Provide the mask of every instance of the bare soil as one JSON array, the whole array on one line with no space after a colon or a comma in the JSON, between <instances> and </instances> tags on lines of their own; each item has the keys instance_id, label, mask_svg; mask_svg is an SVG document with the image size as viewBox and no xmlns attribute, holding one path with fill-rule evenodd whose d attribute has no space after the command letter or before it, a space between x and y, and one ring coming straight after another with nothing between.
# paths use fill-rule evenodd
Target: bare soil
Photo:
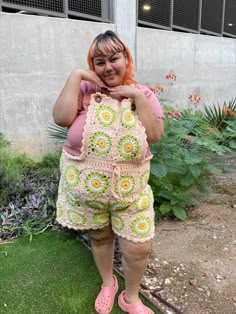
<instances>
[{"instance_id":1,"label":"bare soil","mask_svg":"<svg viewBox=\"0 0 236 314\"><path fill-rule=\"evenodd\" d=\"M143 280L143 284L149 287L150 291L154 290L158 291L158 296L177 309L176 311L169 307L163 307L164 313L205 314L236 314L236 154L224 157L226 162L230 165L231 169L230 171L219 176L212 177L212 193L206 198L202 197L200 205L197 207L188 211L189 219L185 222L169 220L163 220L156 226L156 234L150 258L148 267Z\"/></svg>"}]
</instances>

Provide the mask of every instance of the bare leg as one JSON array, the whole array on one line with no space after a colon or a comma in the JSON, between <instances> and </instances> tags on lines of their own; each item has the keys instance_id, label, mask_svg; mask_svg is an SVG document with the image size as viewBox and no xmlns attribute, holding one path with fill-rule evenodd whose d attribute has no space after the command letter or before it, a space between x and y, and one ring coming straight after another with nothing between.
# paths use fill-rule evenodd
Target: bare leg
<instances>
[{"instance_id":1,"label":"bare leg","mask_svg":"<svg viewBox=\"0 0 236 314\"><path fill-rule=\"evenodd\" d=\"M126 288L125 293L125 299L127 303L131 303L136 302L139 298L139 290L141 281L145 270L147 265L149 252L152 244L152 240L142 243L134 243L123 238L119 238L119 242L122 253L122 262L125 279L125 284Z\"/></svg>"},{"instance_id":2,"label":"bare leg","mask_svg":"<svg viewBox=\"0 0 236 314\"><path fill-rule=\"evenodd\" d=\"M114 248L114 234L111 228L111 226L107 226L102 229L92 230L89 231L88 234L91 241L92 251L95 263L101 276L103 282L103 286L108 287L114 287L113 270Z\"/></svg>"}]
</instances>

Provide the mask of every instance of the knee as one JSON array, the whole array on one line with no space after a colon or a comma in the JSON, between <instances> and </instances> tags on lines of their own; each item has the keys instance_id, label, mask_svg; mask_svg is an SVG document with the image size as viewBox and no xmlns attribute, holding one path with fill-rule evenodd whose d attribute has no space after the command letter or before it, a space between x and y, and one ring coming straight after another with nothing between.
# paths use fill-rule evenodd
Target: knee
<instances>
[{"instance_id":1,"label":"knee","mask_svg":"<svg viewBox=\"0 0 236 314\"><path fill-rule=\"evenodd\" d=\"M107 226L102 229L92 230L89 231L88 234L90 240L92 244L97 244L95 245L102 244L108 244L114 241L114 234L110 226Z\"/></svg>"},{"instance_id":2,"label":"knee","mask_svg":"<svg viewBox=\"0 0 236 314\"><path fill-rule=\"evenodd\" d=\"M145 243L132 243L128 245L123 244L121 247L122 254L125 261L135 263L135 262L139 263L139 262L147 259L149 255L152 243L152 241L149 241Z\"/></svg>"}]
</instances>

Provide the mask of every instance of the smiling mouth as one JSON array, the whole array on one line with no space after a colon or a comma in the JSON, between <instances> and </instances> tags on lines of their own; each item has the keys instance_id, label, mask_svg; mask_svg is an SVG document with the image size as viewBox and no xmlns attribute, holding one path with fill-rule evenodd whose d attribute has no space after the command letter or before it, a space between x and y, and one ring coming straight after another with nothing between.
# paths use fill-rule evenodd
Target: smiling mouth
<instances>
[{"instance_id":1,"label":"smiling mouth","mask_svg":"<svg viewBox=\"0 0 236 314\"><path fill-rule=\"evenodd\" d=\"M108 78L116 76L115 75L115 73L111 73L113 74L109 74L104 77Z\"/></svg>"}]
</instances>

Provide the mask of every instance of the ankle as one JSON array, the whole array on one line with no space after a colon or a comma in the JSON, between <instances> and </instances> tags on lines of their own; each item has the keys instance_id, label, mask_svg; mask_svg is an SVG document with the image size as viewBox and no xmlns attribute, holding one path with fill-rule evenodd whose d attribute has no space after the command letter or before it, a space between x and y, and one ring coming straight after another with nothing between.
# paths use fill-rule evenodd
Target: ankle
<instances>
[{"instance_id":1,"label":"ankle","mask_svg":"<svg viewBox=\"0 0 236 314\"><path fill-rule=\"evenodd\" d=\"M105 287L114 287L115 285L115 279L113 275L112 277L108 278L107 277L104 281L103 279L103 283L102 286Z\"/></svg>"},{"instance_id":2,"label":"ankle","mask_svg":"<svg viewBox=\"0 0 236 314\"><path fill-rule=\"evenodd\" d=\"M126 292L125 291L124 298L125 302L128 304L134 303L138 301L139 299L139 295L137 294L130 294Z\"/></svg>"}]
</instances>

